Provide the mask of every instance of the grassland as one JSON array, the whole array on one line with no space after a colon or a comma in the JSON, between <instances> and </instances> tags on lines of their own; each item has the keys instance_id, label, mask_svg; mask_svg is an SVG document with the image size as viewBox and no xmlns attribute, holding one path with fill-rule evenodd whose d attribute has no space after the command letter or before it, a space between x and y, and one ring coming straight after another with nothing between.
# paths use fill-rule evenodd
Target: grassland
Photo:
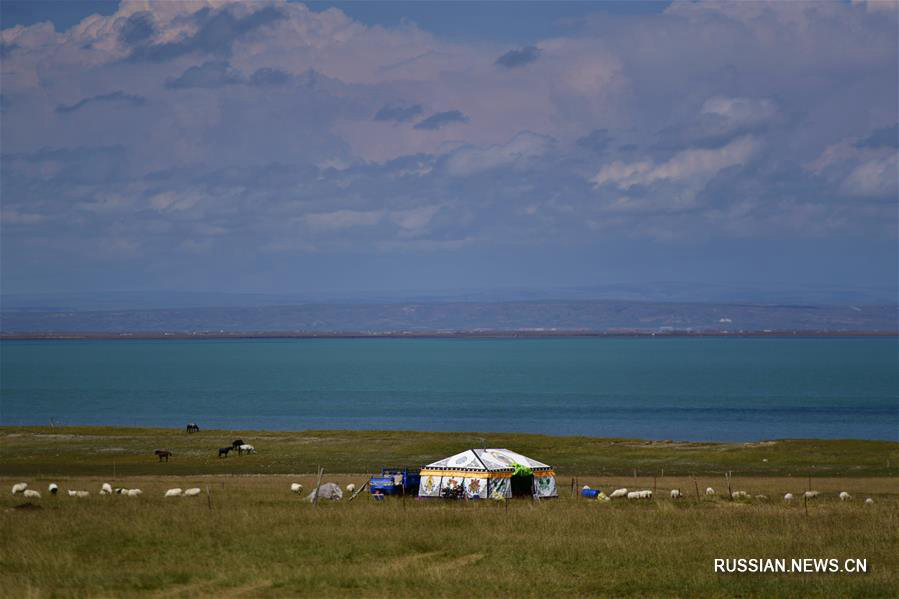
<instances>
[{"instance_id":1,"label":"grassland","mask_svg":"<svg viewBox=\"0 0 899 599\"><path fill-rule=\"evenodd\" d=\"M491 446L508 446L559 467L560 499L510 502L372 501L367 497L313 506L287 490L291 481L314 487L313 471L319 463L326 467L325 481L358 484L380 464L420 464L481 443L475 435L326 431L279 433L212 431L191 435L178 431L89 428L55 430L6 427L0 433L0 528L0 597L226 596L273 597L312 594L323 596L557 596L836 596L895 597L899 591L899 494L897 443L797 441L744 445L687 444L513 435L479 435ZM867 574L715 574L714 557L867 558ZM656 488L655 501L602 504L571 496L571 478L595 487ZM768 495L771 500L734 501L695 495L694 487L725 489L723 471L733 471L732 489ZM22 479L43 492L39 510L11 509L24 501L8 493L9 485ZM236 436L257 446L258 455L217 459L214 450ZM101 482L143 489L141 498L97 495ZM51 480L64 488L91 490L89 498L51 497L44 491ZM783 492L801 493L810 483L823 497L808 503L784 504ZM164 489L175 486L203 488L198 498L163 498ZM157 463L151 452L161 446L176 452L170 463ZM667 497L669 489L680 488L688 497L676 502ZM842 503L835 496L842 489L854 494L854 501Z\"/></svg>"}]
</instances>

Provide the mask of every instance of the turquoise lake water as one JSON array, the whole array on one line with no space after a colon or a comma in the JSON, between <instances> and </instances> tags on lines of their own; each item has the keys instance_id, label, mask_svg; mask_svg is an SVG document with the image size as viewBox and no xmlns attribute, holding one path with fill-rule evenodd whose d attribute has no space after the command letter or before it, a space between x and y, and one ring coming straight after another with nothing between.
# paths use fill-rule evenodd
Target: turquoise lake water
<instances>
[{"instance_id":1,"label":"turquoise lake water","mask_svg":"<svg viewBox=\"0 0 899 599\"><path fill-rule=\"evenodd\" d=\"M899 347L895 338L576 338L497 340L445 339L386 339L86 341L5 341L0 344L0 424L96 424L181 427L194 420L204 428L247 428L297 430L314 428L401 429L440 431L505 431L664 439L735 441L799 437L899 439Z\"/></svg>"}]
</instances>

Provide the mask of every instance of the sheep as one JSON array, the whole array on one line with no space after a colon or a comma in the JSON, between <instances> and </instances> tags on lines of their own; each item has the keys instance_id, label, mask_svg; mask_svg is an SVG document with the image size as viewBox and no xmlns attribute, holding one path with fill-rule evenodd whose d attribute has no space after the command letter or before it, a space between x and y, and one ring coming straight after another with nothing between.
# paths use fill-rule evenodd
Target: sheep
<instances>
[{"instance_id":1,"label":"sheep","mask_svg":"<svg viewBox=\"0 0 899 599\"><path fill-rule=\"evenodd\" d=\"M303 485L299 483L291 483L290 488L291 492L296 493L301 493L303 489Z\"/></svg>"},{"instance_id":2,"label":"sheep","mask_svg":"<svg viewBox=\"0 0 899 599\"><path fill-rule=\"evenodd\" d=\"M351 483L346 486L346 490L348 494L350 494L354 493L356 488L355 484Z\"/></svg>"},{"instance_id":3,"label":"sheep","mask_svg":"<svg viewBox=\"0 0 899 599\"><path fill-rule=\"evenodd\" d=\"M758 500L762 501L766 501L768 500L768 496L763 494L757 494L759 495L755 495L755 499Z\"/></svg>"},{"instance_id":4,"label":"sheep","mask_svg":"<svg viewBox=\"0 0 899 599\"><path fill-rule=\"evenodd\" d=\"M11 491L13 495L24 492L28 487L28 483L22 483L14 484L12 487L12 491Z\"/></svg>"},{"instance_id":5,"label":"sheep","mask_svg":"<svg viewBox=\"0 0 899 599\"><path fill-rule=\"evenodd\" d=\"M114 493L117 494L121 495L123 494L127 494L128 489L119 487L115 487L117 488L114 488Z\"/></svg>"},{"instance_id":6,"label":"sheep","mask_svg":"<svg viewBox=\"0 0 899 599\"><path fill-rule=\"evenodd\" d=\"M803 495L806 499L813 499L817 497L818 497L819 493L820 492L816 491L808 490L810 491L806 491Z\"/></svg>"},{"instance_id":7,"label":"sheep","mask_svg":"<svg viewBox=\"0 0 899 599\"><path fill-rule=\"evenodd\" d=\"M109 495L113 494L113 489L109 483L103 483L101 487L100 495Z\"/></svg>"},{"instance_id":8,"label":"sheep","mask_svg":"<svg viewBox=\"0 0 899 599\"><path fill-rule=\"evenodd\" d=\"M640 491L631 491L626 494L627 499L652 499L652 490L642 490Z\"/></svg>"},{"instance_id":9,"label":"sheep","mask_svg":"<svg viewBox=\"0 0 899 599\"><path fill-rule=\"evenodd\" d=\"M867 505L872 505L874 504L874 500L873 499L869 497L868 499L867 497L864 503Z\"/></svg>"},{"instance_id":10,"label":"sheep","mask_svg":"<svg viewBox=\"0 0 899 599\"><path fill-rule=\"evenodd\" d=\"M716 491L711 487L707 487L706 491L705 489L705 494L708 496L712 496L716 495Z\"/></svg>"},{"instance_id":11,"label":"sheep","mask_svg":"<svg viewBox=\"0 0 899 599\"><path fill-rule=\"evenodd\" d=\"M795 496L791 493L787 493L784 495L784 499L786 502L790 502L793 501L794 497Z\"/></svg>"},{"instance_id":12,"label":"sheep","mask_svg":"<svg viewBox=\"0 0 899 599\"><path fill-rule=\"evenodd\" d=\"M748 492L742 491L734 491L731 495L732 499L750 499L751 497Z\"/></svg>"},{"instance_id":13,"label":"sheep","mask_svg":"<svg viewBox=\"0 0 899 599\"><path fill-rule=\"evenodd\" d=\"M167 490L164 495L164 497L174 497L181 496L182 494L182 489L180 488L174 488Z\"/></svg>"},{"instance_id":14,"label":"sheep","mask_svg":"<svg viewBox=\"0 0 899 599\"><path fill-rule=\"evenodd\" d=\"M58 485L54 483L51 483L48 487L48 492L53 495L56 495L58 492Z\"/></svg>"},{"instance_id":15,"label":"sheep","mask_svg":"<svg viewBox=\"0 0 899 599\"><path fill-rule=\"evenodd\" d=\"M675 500L683 497L682 493L677 489L672 489L670 492L670 497Z\"/></svg>"},{"instance_id":16,"label":"sheep","mask_svg":"<svg viewBox=\"0 0 899 599\"><path fill-rule=\"evenodd\" d=\"M245 444L238 446L239 455L241 455L244 453L256 453L255 447L248 444Z\"/></svg>"},{"instance_id":17,"label":"sheep","mask_svg":"<svg viewBox=\"0 0 899 599\"><path fill-rule=\"evenodd\" d=\"M126 495L130 497L137 497L141 495L142 493L141 489L130 489L126 491Z\"/></svg>"},{"instance_id":18,"label":"sheep","mask_svg":"<svg viewBox=\"0 0 899 599\"><path fill-rule=\"evenodd\" d=\"M41 494L36 490L31 489L27 489L23 491L23 494L25 498L32 498L39 499L41 498Z\"/></svg>"},{"instance_id":19,"label":"sheep","mask_svg":"<svg viewBox=\"0 0 899 599\"><path fill-rule=\"evenodd\" d=\"M89 496L89 491L69 490L68 493L69 496L74 497L84 498Z\"/></svg>"},{"instance_id":20,"label":"sheep","mask_svg":"<svg viewBox=\"0 0 899 599\"><path fill-rule=\"evenodd\" d=\"M610 499L625 497L628 495L628 489L624 488L620 488L615 490L609 495Z\"/></svg>"},{"instance_id":21,"label":"sheep","mask_svg":"<svg viewBox=\"0 0 899 599\"><path fill-rule=\"evenodd\" d=\"M183 496L190 497L196 496L200 495L202 489L198 488L191 488L184 491Z\"/></svg>"},{"instance_id":22,"label":"sheep","mask_svg":"<svg viewBox=\"0 0 899 599\"><path fill-rule=\"evenodd\" d=\"M839 499L842 501L849 501L853 498L852 497L848 492L844 491L843 491L839 493Z\"/></svg>"}]
</instances>

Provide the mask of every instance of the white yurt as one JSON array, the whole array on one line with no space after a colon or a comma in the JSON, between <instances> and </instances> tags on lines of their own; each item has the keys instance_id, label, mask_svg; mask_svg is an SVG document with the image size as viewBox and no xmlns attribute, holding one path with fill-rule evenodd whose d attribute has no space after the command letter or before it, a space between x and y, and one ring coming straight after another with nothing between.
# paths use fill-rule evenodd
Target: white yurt
<instances>
[{"instance_id":1,"label":"white yurt","mask_svg":"<svg viewBox=\"0 0 899 599\"><path fill-rule=\"evenodd\" d=\"M460 453L425 466L421 471L420 497L441 497L447 488L454 489L462 485L466 498L509 498L515 496L534 496L540 498L557 497L555 473L550 466L507 449L470 449Z\"/></svg>"}]
</instances>

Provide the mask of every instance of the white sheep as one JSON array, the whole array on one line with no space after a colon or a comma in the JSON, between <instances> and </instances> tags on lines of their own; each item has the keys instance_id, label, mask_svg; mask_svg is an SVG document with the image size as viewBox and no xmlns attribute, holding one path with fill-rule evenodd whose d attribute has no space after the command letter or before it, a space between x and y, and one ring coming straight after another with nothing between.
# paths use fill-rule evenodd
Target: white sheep
<instances>
[{"instance_id":1,"label":"white sheep","mask_svg":"<svg viewBox=\"0 0 899 599\"><path fill-rule=\"evenodd\" d=\"M239 446L239 453L256 453L255 447L252 445L246 444L244 444Z\"/></svg>"},{"instance_id":2,"label":"white sheep","mask_svg":"<svg viewBox=\"0 0 899 599\"><path fill-rule=\"evenodd\" d=\"M127 490L127 496L132 497L137 497L141 495L142 493L141 489L131 489Z\"/></svg>"},{"instance_id":3,"label":"white sheep","mask_svg":"<svg viewBox=\"0 0 899 599\"><path fill-rule=\"evenodd\" d=\"M732 499L750 499L751 497L748 492L742 491L734 491L731 495Z\"/></svg>"},{"instance_id":4,"label":"white sheep","mask_svg":"<svg viewBox=\"0 0 899 599\"><path fill-rule=\"evenodd\" d=\"M113 494L113 489L109 483L103 483L101 487L100 495L109 495Z\"/></svg>"},{"instance_id":5,"label":"white sheep","mask_svg":"<svg viewBox=\"0 0 899 599\"><path fill-rule=\"evenodd\" d=\"M818 491L813 491L809 490L811 491L807 491L802 495L807 499L813 499L817 497L818 497L819 493Z\"/></svg>"},{"instance_id":6,"label":"white sheep","mask_svg":"<svg viewBox=\"0 0 899 599\"><path fill-rule=\"evenodd\" d=\"M867 497L864 503L867 505L872 505L874 504L874 500L873 499L869 497L868 499Z\"/></svg>"},{"instance_id":7,"label":"white sheep","mask_svg":"<svg viewBox=\"0 0 899 599\"><path fill-rule=\"evenodd\" d=\"M626 498L630 500L637 499L652 499L652 490L642 490L640 491L631 491L626 494Z\"/></svg>"},{"instance_id":8,"label":"white sheep","mask_svg":"<svg viewBox=\"0 0 899 599\"><path fill-rule=\"evenodd\" d=\"M708 496L712 496L716 495L716 491L711 487L707 487L706 491L705 489L705 494Z\"/></svg>"},{"instance_id":9,"label":"white sheep","mask_svg":"<svg viewBox=\"0 0 899 599\"><path fill-rule=\"evenodd\" d=\"M191 497L200 495L202 489L198 488L190 488L186 490L185 490L183 494L183 495L187 497Z\"/></svg>"},{"instance_id":10,"label":"white sheep","mask_svg":"<svg viewBox=\"0 0 899 599\"><path fill-rule=\"evenodd\" d=\"M48 487L48 492L53 495L56 495L58 492L58 485L54 483L51 483Z\"/></svg>"},{"instance_id":11,"label":"white sheep","mask_svg":"<svg viewBox=\"0 0 899 599\"><path fill-rule=\"evenodd\" d=\"M673 499L678 499L683 497L683 496L679 490L680 489L672 489L670 492L670 497Z\"/></svg>"},{"instance_id":12,"label":"white sheep","mask_svg":"<svg viewBox=\"0 0 899 599\"><path fill-rule=\"evenodd\" d=\"M181 488L174 488L167 490L164 495L164 497L174 497L181 496L183 492Z\"/></svg>"},{"instance_id":13,"label":"white sheep","mask_svg":"<svg viewBox=\"0 0 899 599\"><path fill-rule=\"evenodd\" d=\"M794 497L795 496L791 493L787 493L784 495L784 499L786 502L790 502L793 501Z\"/></svg>"},{"instance_id":14,"label":"white sheep","mask_svg":"<svg viewBox=\"0 0 899 599\"><path fill-rule=\"evenodd\" d=\"M755 495L755 499L758 500L762 501L766 501L768 500L768 496L763 494L757 494L759 495Z\"/></svg>"},{"instance_id":15,"label":"white sheep","mask_svg":"<svg viewBox=\"0 0 899 599\"><path fill-rule=\"evenodd\" d=\"M11 491L13 495L24 492L28 487L28 483L18 483L13 485Z\"/></svg>"},{"instance_id":16,"label":"white sheep","mask_svg":"<svg viewBox=\"0 0 899 599\"><path fill-rule=\"evenodd\" d=\"M82 498L87 497L91 494L87 491L75 490L69 490L68 493L69 496Z\"/></svg>"},{"instance_id":17,"label":"white sheep","mask_svg":"<svg viewBox=\"0 0 899 599\"><path fill-rule=\"evenodd\" d=\"M354 493L356 488L355 484L351 483L346 486L346 490L348 494L350 494Z\"/></svg>"},{"instance_id":18,"label":"white sheep","mask_svg":"<svg viewBox=\"0 0 899 599\"><path fill-rule=\"evenodd\" d=\"M303 485L299 483L291 483L290 488L291 492L296 493L301 493L303 489Z\"/></svg>"},{"instance_id":19,"label":"white sheep","mask_svg":"<svg viewBox=\"0 0 899 599\"><path fill-rule=\"evenodd\" d=\"M609 495L610 499L625 497L628 495L628 489L624 488L620 488L615 490Z\"/></svg>"},{"instance_id":20,"label":"white sheep","mask_svg":"<svg viewBox=\"0 0 899 599\"><path fill-rule=\"evenodd\" d=\"M41 498L41 494L36 490L31 489L27 489L23 491L23 494L25 498L32 498L39 499Z\"/></svg>"},{"instance_id":21,"label":"white sheep","mask_svg":"<svg viewBox=\"0 0 899 599\"><path fill-rule=\"evenodd\" d=\"M853 498L852 497L848 492L844 491L843 491L839 493L839 499L842 501L849 501Z\"/></svg>"}]
</instances>

